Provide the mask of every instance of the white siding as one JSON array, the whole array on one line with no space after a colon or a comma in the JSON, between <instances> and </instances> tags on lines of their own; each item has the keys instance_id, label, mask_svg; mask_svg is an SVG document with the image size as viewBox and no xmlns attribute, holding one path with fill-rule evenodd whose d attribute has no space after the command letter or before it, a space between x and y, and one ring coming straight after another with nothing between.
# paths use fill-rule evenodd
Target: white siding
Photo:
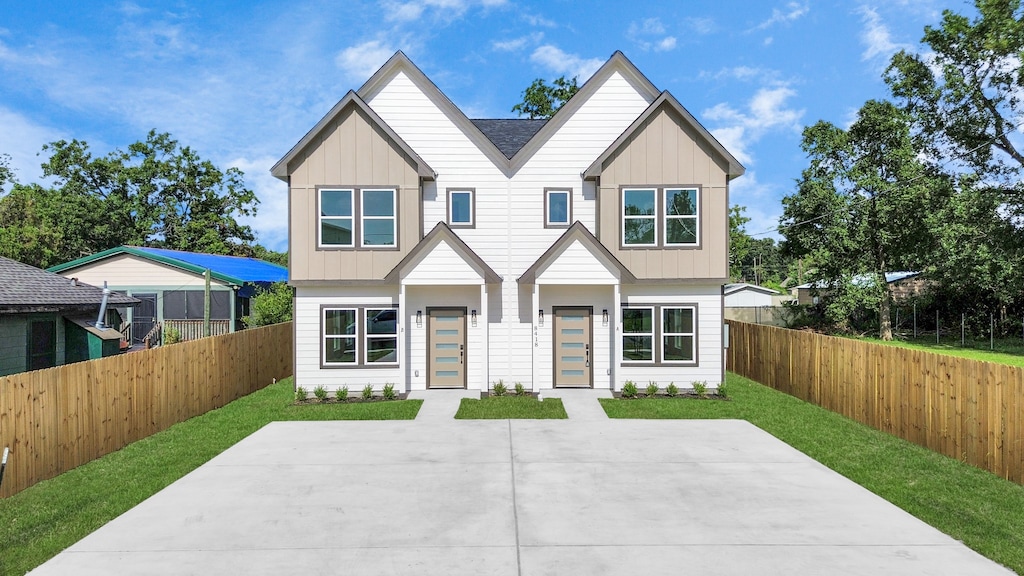
<instances>
[{"instance_id":1,"label":"white siding","mask_svg":"<svg viewBox=\"0 0 1024 576\"><path fill-rule=\"evenodd\" d=\"M406 289L406 310L402 317L408 327L408 374L409 390L424 390L427 386L427 309L443 307L467 308L465 361L467 365L467 389L487 389L487 377L483 372L484 356L487 352L483 346L483 331L488 329L483 319L479 286L413 286ZM473 309L478 310L478 319L475 326L470 315ZM417 310L422 312L422 324L417 326L415 320Z\"/></svg>"},{"instance_id":2,"label":"white siding","mask_svg":"<svg viewBox=\"0 0 1024 576\"><path fill-rule=\"evenodd\" d=\"M192 287L205 285L204 275L189 272L163 264L147 260L128 254L122 254L61 272L61 275L69 278L74 277L85 283L101 287L106 280L110 286L159 286L164 287L171 286ZM218 286L227 286L227 284L214 279L210 284Z\"/></svg>"},{"instance_id":3,"label":"white siding","mask_svg":"<svg viewBox=\"0 0 1024 576\"><path fill-rule=\"evenodd\" d=\"M569 244L538 276L536 280L537 284L613 284L618 282L617 277L585 246L577 240Z\"/></svg>"},{"instance_id":4,"label":"white siding","mask_svg":"<svg viewBox=\"0 0 1024 576\"><path fill-rule=\"evenodd\" d=\"M432 285L469 284L478 285L484 281L478 272L471 267L446 241L440 241L430 252L426 254L404 278L403 282L408 285Z\"/></svg>"},{"instance_id":5,"label":"white siding","mask_svg":"<svg viewBox=\"0 0 1024 576\"><path fill-rule=\"evenodd\" d=\"M594 389L608 389L612 387L612 340L615 330L613 309L614 305L613 287L609 286L583 286L565 285L561 286L540 286L540 305L546 314L543 327L535 319L533 328L535 336L534 390L551 389L553 386L553 306L586 306L592 308L592 337L591 356L593 383ZM603 310L609 310L609 324L603 324Z\"/></svg>"}]
</instances>

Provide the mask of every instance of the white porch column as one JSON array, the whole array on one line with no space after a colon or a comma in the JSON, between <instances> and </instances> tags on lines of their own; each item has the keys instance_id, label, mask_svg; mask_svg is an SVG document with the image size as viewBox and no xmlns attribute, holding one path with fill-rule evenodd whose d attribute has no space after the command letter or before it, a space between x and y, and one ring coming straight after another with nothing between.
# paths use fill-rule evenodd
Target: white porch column
<instances>
[{"instance_id":1,"label":"white porch column","mask_svg":"<svg viewBox=\"0 0 1024 576\"><path fill-rule=\"evenodd\" d=\"M489 368L489 358L490 354L489 337L488 308L488 291L486 281L480 285L480 299L478 317L478 327L481 331L482 335L482 352L480 353L482 360L482 372L484 380L482 388L486 390L490 381Z\"/></svg>"},{"instance_id":2,"label":"white porch column","mask_svg":"<svg viewBox=\"0 0 1024 576\"><path fill-rule=\"evenodd\" d=\"M539 374L539 368L538 364L539 360L539 330L544 328L539 326L538 320L540 308L539 284L533 284L532 299L532 336L531 334L532 345L531 349L532 353L531 388L534 392L539 391L537 374ZM545 322L550 321L550 319L545 319Z\"/></svg>"},{"instance_id":3,"label":"white porch column","mask_svg":"<svg viewBox=\"0 0 1024 576\"><path fill-rule=\"evenodd\" d=\"M622 343L621 300L621 295L620 284L617 283L613 285L613 310L611 311L613 328L611 349L613 357L610 360L610 364L612 376L612 390L620 390L618 374L622 356Z\"/></svg>"},{"instance_id":4,"label":"white porch column","mask_svg":"<svg viewBox=\"0 0 1024 576\"><path fill-rule=\"evenodd\" d=\"M411 356L408 351L411 349L410 338L410 334L407 328L406 319L408 316L408 311L406 308L406 285L400 281L399 285L397 322L400 333L398 340L398 356L401 368L401 380L400 385L402 390L406 392L410 391L409 377L411 366Z\"/></svg>"}]
</instances>

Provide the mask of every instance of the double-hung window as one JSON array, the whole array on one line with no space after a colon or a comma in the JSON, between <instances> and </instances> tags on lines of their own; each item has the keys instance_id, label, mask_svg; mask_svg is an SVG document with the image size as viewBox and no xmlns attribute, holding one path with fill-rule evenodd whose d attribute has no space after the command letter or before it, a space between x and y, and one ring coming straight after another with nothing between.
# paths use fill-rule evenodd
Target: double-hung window
<instances>
[{"instance_id":1,"label":"double-hung window","mask_svg":"<svg viewBox=\"0 0 1024 576\"><path fill-rule=\"evenodd\" d=\"M351 307L347 308L325 307L322 310L322 366L327 367L385 366L398 364L398 308L364 307Z\"/></svg>"},{"instance_id":2,"label":"double-hung window","mask_svg":"<svg viewBox=\"0 0 1024 576\"><path fill-rule=\"evenodd\" d=\"M622 189L621 225L622 231L621 243L623 248L681 247L697 247L700 243L700 230L699 213L700 191L699 187L627 187Z\"/></svg>"},{"instance_id":3,"label":"double-hung window","mask_svg":"<svg viewBox=\"0 0 1024 576\"><path fill-rule=\"evenodd\" d=\"M448 189L448 209L447 220L449 225L453 228L471 228L475 227L474 189Z\"/></svg>"},{"instance_id":4,"label":"double-hung window","mask_svg":"<svg viewBox=\"0 0 1024 576\"><path fill-rule=\"evenodd\" d=\"M318 190L319 233L318 246L334 248L389 247L397 247L397 194L394 188L323 188Z\"/></svg>"},{"instance_id":5,"label":"double-hung window","mask_svg":"<svg viewBox=\"0 0 1024 576\"><path fill-rule=\"evenodd\" d=\"M622 362L630 364L696 364L696 305L678 305L646 306L640 305L622 307Z\"/></svg>"},{"instance_id":6,"label":"double-hung window","mask_svg":"<svg viewBox=\"0 0 1024 576\"><path fill-rule=\"evenodd\" d=\"M572 192L571 189L563 189L545 188L545 228L564 228L570 226L572 209L571 196Z\"/></svg>"}]
</instances>

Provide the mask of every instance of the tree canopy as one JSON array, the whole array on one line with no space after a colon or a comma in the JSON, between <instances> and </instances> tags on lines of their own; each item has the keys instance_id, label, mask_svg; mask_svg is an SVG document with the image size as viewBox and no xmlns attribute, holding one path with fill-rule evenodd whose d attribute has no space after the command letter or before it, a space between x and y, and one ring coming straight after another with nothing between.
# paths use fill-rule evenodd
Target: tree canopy
<instances>
[{"instance_id":1,"label":"tree canopy","mask_svg":"<svg viewBox=\"0 0 1024 576\"><path fill-rule=\"evenodd\" d=\"M522 93L524 101L512 107L512 111L517 113L521 116L525 115L532 119L547 119L552 117L579 89L576 76L569 80L562 75L550 85L546 83L544 79L538 78Z\"/></svg>"}]
</instances>

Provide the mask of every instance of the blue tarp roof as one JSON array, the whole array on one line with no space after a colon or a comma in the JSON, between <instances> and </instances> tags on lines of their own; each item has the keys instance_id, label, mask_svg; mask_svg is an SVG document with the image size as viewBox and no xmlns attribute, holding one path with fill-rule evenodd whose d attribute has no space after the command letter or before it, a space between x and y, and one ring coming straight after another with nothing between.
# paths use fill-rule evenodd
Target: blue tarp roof
<instances>
[{"instance_id":1,"label":"blue tarp roof","mask_svg":"<svg viewBox=\"0 0 1024 576\"><path fill-rule=\"evenodd\" d=\"M253 258L207 254L146 247L135 247L136 250L164 258L176 260L204 269L210 269L212 273L235 278L247 283L268 282L283 282L288 280L288 270L284 267L257 259Z\"/></svg>"}]
</instances>

